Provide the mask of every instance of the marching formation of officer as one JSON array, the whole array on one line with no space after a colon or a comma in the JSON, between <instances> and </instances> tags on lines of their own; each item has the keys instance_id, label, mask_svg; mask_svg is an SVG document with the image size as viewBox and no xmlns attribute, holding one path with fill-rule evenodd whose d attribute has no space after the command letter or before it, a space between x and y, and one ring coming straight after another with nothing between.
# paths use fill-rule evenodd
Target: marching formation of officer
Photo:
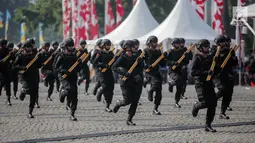
<instances>
[{"instance_id":1,"label":"marching formation of officer","mask_svg":"<svg viewBox=\"0 0 255 143\"><path fill-rule=\"evenodd\" d=\"M56 83L56 88L59 93L59 99L62 104L66 99L66 109L70 111L70 120L77 121L75 114L78 103L78 86L86 79L85 94L89 95L88 91L90 82L90 71L88 62L91 63L95 71L95 75L96 83L93 89L93 93L99 103L104 96L105 111L117 113L120 108L130 104L126 124L132 126L136 125L133 120L143 88L149 84L148 90L148 100L155 103L152 114L157 115L161 115L158 109L162 99L162 76L159 70L167 65L169 69L169 91L173 93L173 87L176 86L175 101L174 107L181 108L179 104L180 99L187 99L185 95L188 77L188 65L192 59L191 75L195 81L195 89L197 93L198 101L193 104L192 115L196 117L200 109L207 108L205 128L206 132L216 132L211 125L214 119L218 99L222 97L220 119L230 119L226 114L226 110L230 108L234 86L233 67L237 66L238 62L235 52L238 47L230 48L231 44L231 40L228 36L220 35L214 39L215 44L211 49L209 40L202 39L195 44L185 48L185 38L173 38L171 44L173 48L163 52L159 47L157 36L150 36L146 42L146 48L143 50L139 49L140 43L137 39L129 40L122 40L119 44L120 48L116 50L115 55L111 49L113 43L108 39L102 39L98 40L94 49L89 52L86 47L87 42L83 39L77 48L74 47L74 42L72 38L68 38L60 44L54 40L52 43L46 42L37 50L35 46L35 40L31 38L27 39L24 43L17 43L18 49L14 48L14 44L3 39L0 39L0 94L3 88L5 89L7 98L6 103L11 106L11 82L13 82L13 97L17 100L18 79L20 79L22 85L19 97L19 99L23 101L26 95L30 95L28 118L34 118L33 113L34 106L40 108L38 101L39 95L38 91L40 78L39 68L43 76L44 85L48 88L47 100L52 101L51 96L53 93L55 81ZM112 109L110 108L114 93L114 84L119 81L123 97L123 100L118 100ZM193 47L197 48L198 53L193 56L191 51ZM215 93L214 87L218 88L218 92Z\"/></svg>"}]
</instances>

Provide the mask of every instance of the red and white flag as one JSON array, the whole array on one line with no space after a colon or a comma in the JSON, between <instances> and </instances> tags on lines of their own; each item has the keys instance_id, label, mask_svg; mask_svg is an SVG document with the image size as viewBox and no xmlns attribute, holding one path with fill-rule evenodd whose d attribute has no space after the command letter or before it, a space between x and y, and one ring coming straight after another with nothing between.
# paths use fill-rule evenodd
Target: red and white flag
<instances>
[{"instance_id":1,"label":"red and white flag","mask_svg":"<svg viewBox=\"0 0 255 143\"><path fill-rule=\"evenodd\" d=\"M97 39L99 38L98 33L98 18L96 10L95 0L92 0L91 5L91 38L93 39Z\"/></svg>"},{"instance_id":2,"label":"red and white flag","mask_svg":"<svg viewBox=\"0 0 255 143\"><path fill-rule=\"evenodd\" d=\"M124 10L123 5L121 0L116 0L116 22L118 27L121 23L124 15Z\"/></svg>"},{"instance_id":3,"label":"red and white flag","mask_svg":"<svg viewBox=\"0 0 255 143\"><path fill-rule=\"evenodd\" d=\"M114 30L115 28L115 21L113 13L111 6L111 4L110 0L105 0L105 34L107 34Z\"/></svg>"},{"instance_id":4,"label":"red and white flag","mask_svg":"<svg viewBox=\"0 0 255 143\"><path fill-rule=\"evenodd\" d=\"M72 11L71 6L71 0L62 0L62 10L63 14L62 16L63 32L63 40L65 40L65 39L69 38L70 34L71 14Z\"/></svg>"},{"instance_id":5,"label":"red and white flag","mask_svg":"<svg viewBox=\"0 0 255 143\"><path fill-rule=\"evenodd\" d=\"M138 0L133 0L133 5L135 5L137 1Z\"/></svg>"},{"instance_id":6,"label":"red and white flag","mask_svg":"<svg viewBox=\"0 0 255 143\"><path fill-rule=\"evenodd\" d=\"M91 0L79 0L79 26L78 41L80 42L82 40L87 40L90 38L89 29L91 28L89 28L91 24Z\"/></svg>"},{"instance_id":7,"label":"red and white flag","mask_svg":"<svg viewBox=\"0 0 255 143\"><path fill-rule=\"evenodd\" d=\"M223 10L224 0L213 0L213 4L211 5L213 5L212 10L213 17L212 28L219 34L224 34L223 16Z\"/></svg>"},{"instance_id":8,"label":"red and white flag","mask_svg":"<svg viewBox=\"0 0 255 143\"><path fill-rule=\"evenodd\" d=\"M206 0L190 0L192 5L195 9L199 16L204 20L205 18L205 4Z\"/></svg>"},{"instance_id":9,"label":"red and white flag","mask_svg":"<svg viewBox=\"0 0 255 143\"><path fill-rule=\"evenodd\" d=\"M75 46L77 46L79 36L78 38L79 33L78 35L79 27L79 10L78 12L79 6L79 0L72 0L72 36L75 43Z\"/></svg>"}]
</instances>

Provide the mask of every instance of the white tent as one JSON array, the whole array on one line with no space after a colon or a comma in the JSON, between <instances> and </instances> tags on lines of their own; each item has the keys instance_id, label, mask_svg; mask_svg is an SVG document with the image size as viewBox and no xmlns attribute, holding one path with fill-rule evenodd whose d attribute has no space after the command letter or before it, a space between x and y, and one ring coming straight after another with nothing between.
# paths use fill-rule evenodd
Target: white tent
<instances>
[{"instance_id":1,"label":"white tent","mask_svg":"<svg viewBox=\"0 0 255 143\"><path fill-rule=\"evenodd\" d=\"M244 18L249 17L255 17L255 4L252 4L244 7L242 7L236 11L238 12L236 13L238 18L246 17Z\"/></svg>"},{"instance_id":2,"label":"white tent","mask_svg":"<svg viewBox=\"0 0 255 143\"><path fill-rule=\"evenodd\" d=\"M133 9L125 20L114 30L110 33L100 38L101 39L110 39L113 43L117 43L122 40L125 39L132 39L137 38L147 33L152 30L159 25L150 12L146 3L145 0L138 0L136 4ZM90 44L95 44L97 40L92 40L87 42Z\"/></svg>"},{"instance_id":3,"label":"white tent","mask_svg":"<svg viewBox=\"0 0 255 143\"><path fill-rule=\"evenodd\" d=\"M168 38L181 37L185 38L187 42L194 42L201 39L207 39L211 41L215 38L216 34L211 27L204 22L195 11L191 4L189 0L179 0L176 4L174 8L166 19L156 28L147 34L139 38L138 38L141 42L145 42L147 38L151 35L154 35L158 37L159 41L160 42Z\"/></svg>"}]
</instances>

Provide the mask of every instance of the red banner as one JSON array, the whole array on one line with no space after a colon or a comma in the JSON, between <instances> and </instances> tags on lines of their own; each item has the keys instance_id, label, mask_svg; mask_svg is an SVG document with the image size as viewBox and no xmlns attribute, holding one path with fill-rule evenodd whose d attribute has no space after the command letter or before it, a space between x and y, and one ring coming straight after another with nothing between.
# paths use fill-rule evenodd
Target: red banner
<instances>
[{"instance_id":1,"label":"red banner","mask_svg":"<svg viewBox=\"0 0 255 143\"><path fill-rule=\"evenodd\" d=\"M111 4L110 0L105 0L105 34L107 34L114 30L115 28L115 21L113 13L111 6Z\"/></svg>"},{"instance_id":2,"label":"red banner","mask_svg":"<svg viewBox=\"0 0 255 143\"><path fill-rule=\"evenodd\" d=\"M79 29L78 31L79 26L78 23L79 25L78 21L79 17L79 13L78 11L79 7L78 0L72 0L72 36L75 43L75 46L77 46L78 40L78 33Z\"/></svg>"},{"instance_id":3,"label":"red banner","mask_svg":"<svg viewBox=\"0 0 255 143\"><path fill-rule=\"evenodd\" d=\"M63 13L62 17L63 31L63 40L67 39L68 37L69 39L70 34L71 14L72 11L71 6L71 0L62 0L62 9Z\"/></svg>"},{"instance_id":4,"label":"red banner","mask_svg":"<svg viewBox=\"0 0 255 143\"><path fill-rule=\"evenodd\" d=\"M79 0L79 30L78 41L84 40L88 40L90 37L89 32L89 28L91 24L91 0Z\"/></svg>"},{"instance_id":5,"label":"red banner","mask_svg":"<svg viewBox=\"0 0 255 143\"><path fill-rule=\"evenodd\" d=\"M91 38L93 39L97 39L99 38L98 33L98 18L96 10L95 0L92 0L91 5Z\"/></svg>"},{"instance_id":6,"label":"red banner","mask_svg":"<svg viewBox=\"0 0 255 143\"><path fill-rule=\"evenodd\" d=\"M190 0L192 5L195 9L199 16L204 20L205 18L205 4L206 0Z\"/></svg>"},{"instance_id":7,"label":"red banner","mask_svg":"<svg viewBox=\"0 0 255 143\"><path fill-rule=\"evenodd\" d=\"M214 0L214 9L212 9L213 11L213 19L212 28L219 34L224 34L223 16L223 10L224 0Z\"/></svg>"},{"instance_id":8,"label":"red banner","mask_svg":"<svg viewBox=\"0 0 255 143\"><path fill-rule=\"evenodd\" d=\"M123 5L121 0L116 0L116 22L118 27L121 23L124 15L124 10Z\"/></svg>"}]
</instances>

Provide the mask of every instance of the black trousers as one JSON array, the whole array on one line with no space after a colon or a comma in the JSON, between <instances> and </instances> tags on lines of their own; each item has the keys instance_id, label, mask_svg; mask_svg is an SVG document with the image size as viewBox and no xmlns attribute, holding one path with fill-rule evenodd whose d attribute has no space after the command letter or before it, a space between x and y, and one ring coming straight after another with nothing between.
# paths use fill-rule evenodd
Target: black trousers
<instances>
[{"instance_id":1,"label":"black trousers","mask_svg":"<svg viewBox=\"0 0 255 143\"><path fill-rule=\"evenodd\" d=\"M43 75L44 74L45 77L44 82L47 82L49 86L48 91L48 97L51 97L52 94L54 89L55 76L53 70L46 70L42 69L41 71Z\"/></svg>"},{"instance_id":2,"label":"black trousers","mask_svg":"<svg viewBox=\"0 0 255 143\"><path fill-rule=\"evenodd\" d=\"M160 82L156 82L158 83L150 83L150 87L148 91L150 95L151 93L153 96L154 91L155 93L154 100L154 104L158 106L161 104L162 96L162 83Z\"/></svg>"},{"instance_id":3,"label":"black trousers","mask_svg":"<svg viewBox=\"0 0 255 143\"><path fill-rule=\"evenodd\" d=\"M0 90L2 93L2 89L3 87L6 91L6 94L7 98L10 98L11 94L10 79L9 77L1 77L0 82Z\"/></svg>"},{"instance_id":4,"label":"black trousers","mask_svg":"<svg viewBox=\"0 0 255 143\"><path fill-rule=\"evenodd\" d=\"M60 96L66 96L67 98L67 105L70 107L71 111L71 115L75 115L74 114L77 108L78 100L78 91L77 82L75 81L71 82L66 80L62 80L61 83ZM62 95L63 94L65 95Z\"/></svg>"},{"instance_id":5,"label":"black trousers","mask_svg":"<svg viewBox=\"0 0 255 143\"><path fill-rule=\"evenodd\" d=\"M22 87L21 89L20 96L26 96L24 95L29 94L30 96L29 109L29 113L33 113L32 112L34 108L35 103L36 105L36 101L38 101L38 93L39 85L38 87L37 82L30 82L22 81L21 84L22 82Z\"/></svg>"},{"instance_id":6,"label":"black trousers","mask_svg":"<svg viewBox=\"0 0 255 143\"><path fill-rule=\"evenodd\" d=\"M229 79L224 79L220 77L216 77L214 80L214 83L218 90L218 92L216 94L217 99L221 98L222 97L221 109L221 113L225 114L226 111L229 106L232 99L234 85L234 81L233 81Z\"/></svg>"},{"instance_id":7,"label":"black trousers","mask_svg":"<svg viewBox=\"0 0 255 143\"><path fill-rule=\"evenodd\" d=\"M212 82L200 82L196 81L195 86L195 90L196 90L199 102L196 104L196 108L199 109L203 109L207 108L206 119L206 125L209 126L210 126L214 119L217 104L217 100L214 89L214 86Z\"/></svg>"},{"instance_id":8,"label":"black trousers","mask_svg":"<svg viewBox=\"0 0 255 143\"><path fill-rule=\"evenodd\" d=\"M123 99L124 100L119 100L121 101L117 103L117 106L125 106L131 104L129 108L128 115L129 113L129 116L133 117L135 115L139 99L140 99L140 97L142 89L142 85L132 84L121 84L120 86L122 91Z\"/></svg>"},{"instance_id":9,"label":"black trousers","mask_svg":"<svg viewBox=\"0 0 255 143\"><path fill-rule=\"evenodd\" d=\"M82 69L84 70L79 73L79 77L78 84L80 84L85 80L86 80L85 89L86 92L88 92L89 86L91 80L90 79L90 73L89 68L85 68L87 69Z\"/></svg>"},{"instance_id":10,"label":"black trousers","mask_svg":"<svg viewBox=\"0 0 255 143\"><path fill-rule=\"evenodd\" d=\"M171 83L170 87L171 85L173 86L175 85L176 86L175 101L177 103L179 103L180 99L184 92L184 90L185 82L186 82L180 73L170 72L169 75L170 79L169 83Z\"/></svg>"}]
</instances>

